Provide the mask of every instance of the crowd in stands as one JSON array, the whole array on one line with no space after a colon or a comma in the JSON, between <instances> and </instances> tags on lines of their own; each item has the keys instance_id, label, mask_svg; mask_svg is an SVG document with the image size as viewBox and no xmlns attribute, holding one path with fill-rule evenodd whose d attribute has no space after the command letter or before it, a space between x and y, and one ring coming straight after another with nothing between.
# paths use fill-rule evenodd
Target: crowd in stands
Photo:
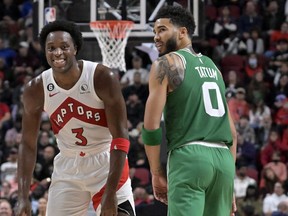
<instances>
[{"instance_id":1,"label":"crowd in stands","mask_svg":"<svg viewBox=\"0 0 288 216\"><path fill-rule=\"evenodd\" d=\"M287 176L288 156L288 0L205 0L205 39L196 42L197 46L196 50L211 57L222 72L226 85L226 94L228 105L234 120L238 134L238 143L235 182L235 194L238 207L237 216L288 216L288 180ZM39 42L33 38L32 13L32 0L0 0L0 157L0 214L5 211L7 215L13 215L13 209L17 201L17 159L18 145L21 141L21 118L23 110L21 100L24 85L47 68ZM149 64L144 64L141 54L135 50L132 62L128 62L131 66L125 74L119 73L119 80L122 86L122 92L126 102L131 147L128 155L130 166L130 173L135 200L136 208L138 215L166 215L165 209L160 213L153 210L154 200L148 163L146 157L141 135L145 105L148 95L148 88ZM33 215L45 215L45 207L48 199L47 194L53 169L53 159L58 152L55 140L48 117L43 113L38 142L38 155L31 190L31 196Z\"/></svg>"}]
</instances>

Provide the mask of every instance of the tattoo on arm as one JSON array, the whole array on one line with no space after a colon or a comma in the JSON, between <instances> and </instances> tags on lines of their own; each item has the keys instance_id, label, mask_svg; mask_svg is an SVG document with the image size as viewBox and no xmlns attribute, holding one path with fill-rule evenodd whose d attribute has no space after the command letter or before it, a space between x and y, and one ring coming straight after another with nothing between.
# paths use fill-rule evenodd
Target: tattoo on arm
<instances>
[{"instance_id":1,"label":"tattoo on arm","mask_svg":"<svg viewBox=\"0 0 288 216\"><path fill-rule=\"evenodd\" d=\"M175 90L183 81L184 77L184 68L182 62L179 57L174 54L170 54L163 56L158 59L159 64L157 72L157 79L161 85L166 75L168 79L169 87L171 90Z\"/></svg>"}]
</instances>

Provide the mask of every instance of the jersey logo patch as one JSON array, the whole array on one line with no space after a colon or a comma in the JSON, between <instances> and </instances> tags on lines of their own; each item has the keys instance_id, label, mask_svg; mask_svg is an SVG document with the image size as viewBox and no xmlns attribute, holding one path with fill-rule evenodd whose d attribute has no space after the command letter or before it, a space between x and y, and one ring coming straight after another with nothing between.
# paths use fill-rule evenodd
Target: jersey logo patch
<instances>
[{"instance_id":1,"label":"jersey logo patch","mask_svg":"<svg viewBox=\"0 0 288 216\"><path fill-rule=\"evenodd\" d=\"M50 83L47 85L47 90L49 91L53 91L55 87L54 88L54 84Z\"/></svg>"},{"instance_id":2,"label":"jersey logo patch","mask_svg":"<svg viewBox=\"0 0 288 216\"><path fill-rule=\"evenodd\" d=\"M83 84L81 84L80 87L80 94L90 93L89 86L85 83Z\"/></svg>"},{"instance_id":3,"label":"jersey logo patch","mask_svg":"<svg viewBox=\"0 0 288 216\"><path fill-rule=\"evenodd\" d=\"M61 92L56 92L54 93L49 93L49 97L52 97L58 94L59 93Z\"/></svg>"}]
</instances>

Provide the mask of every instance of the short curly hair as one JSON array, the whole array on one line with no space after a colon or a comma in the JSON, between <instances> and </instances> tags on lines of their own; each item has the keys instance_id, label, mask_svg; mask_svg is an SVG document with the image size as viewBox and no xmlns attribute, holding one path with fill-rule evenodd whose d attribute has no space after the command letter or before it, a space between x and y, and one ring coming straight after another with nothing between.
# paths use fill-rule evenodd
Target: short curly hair
<instances>
[{"instance_id":1,"label":"short curly hair","mask_svg":"<svg viewBox=\"0 0 288 216\"><path fill-rule=\"evenodd\" d=\"M191 39L193 35L196 27L195 21L193 15L186 9L180 6L173 6L167 5L169 6L165 6L160 9L155 18L155 20L162 18L166 18L170 19L172 24L179 27L186 27L187 30L190 37Z\"/></svg>"},{"instance_id":2,"label":"short curly hair","mask_svg":"<svg viewBox=\"0 0 288 216\"><path fill-rule=\"evenodd\" d=\"M73 40L74 44L77 48L77 53L79 52L82 46L83 41L82 34L78 27L75 23L67 21L61 20L57 20L52 22L51 22L44 26L41 31L39 37L40 43L43 50L45 50L45 45L47 37L49 33L57 31L61 31L68 32L71 36Z\"/></svg>"}]
</instances>

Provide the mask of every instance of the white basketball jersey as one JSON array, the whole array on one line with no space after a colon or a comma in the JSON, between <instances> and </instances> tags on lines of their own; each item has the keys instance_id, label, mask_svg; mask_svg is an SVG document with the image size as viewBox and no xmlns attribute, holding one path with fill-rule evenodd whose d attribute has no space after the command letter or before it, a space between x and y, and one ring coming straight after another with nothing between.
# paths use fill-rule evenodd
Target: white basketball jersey
<instances>
[{"instance_id":1,"label":"white basketball jersey","mask_svg":"<svg viewBox=\"0 0 288 216\"><path fill-rule=\"evenodd\" d=\"M71 89L67 90L59 87L54 80L52 69L48 69L42 73L45 99L44 104L44 109L49 115L53 131L57 139L58 146L60 150L70 149L71 150L87 150L92 149L95 151L99 146L99 150L105 148L109 149L112 137L108 128L106 118L103 101L98 97L94 89L94 73L98 63L83 60L83 68L82 73L78 81Z\"/></svg>"}]
</instances>

